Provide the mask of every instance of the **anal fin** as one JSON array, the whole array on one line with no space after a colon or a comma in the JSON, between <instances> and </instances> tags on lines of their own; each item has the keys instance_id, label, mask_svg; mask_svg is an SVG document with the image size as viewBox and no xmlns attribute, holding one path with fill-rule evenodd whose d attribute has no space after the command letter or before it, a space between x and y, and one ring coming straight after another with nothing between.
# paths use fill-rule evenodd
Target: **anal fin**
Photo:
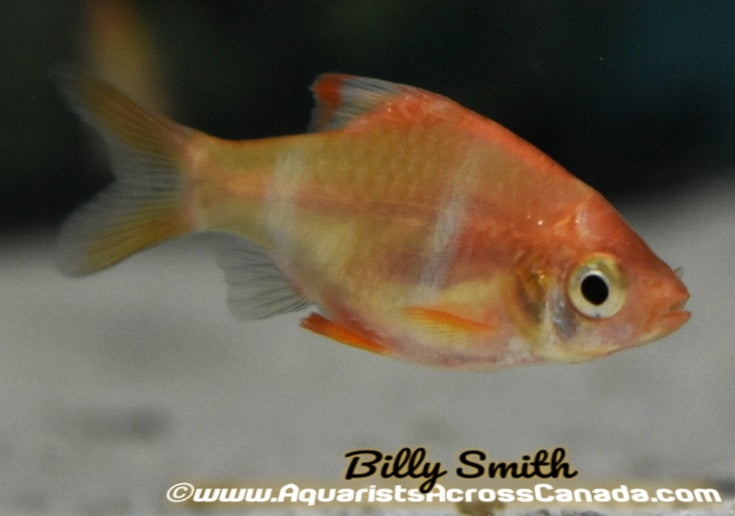
<instances>
[{"instance_id":1,"label":"anal fin","mask_svg":"<svg viewBox=\"0 0 735 516\"><path fill-rule=\"evenodd\" d=\"M329 320L317 313L313 313L301 322L301 326L307 329L342 343L365 350L380 354L386 354L388 350L383 346L356 332Z\"/></svg>"},{"instance_id":2,"label":"anal fin","mask_svg":"<svg viewBox=\"0 0 735 516\"><path fill-rule=\"evenodd\" d=\"M260 248L246 240L235 236L221 235L218 241L218 263L224 271L229 290L228 295L228 305L232 313L241 319L258 319L299 310L307 306L311 303L300 295L283 275L271 258Z\"/></svg>"}]
</instances>

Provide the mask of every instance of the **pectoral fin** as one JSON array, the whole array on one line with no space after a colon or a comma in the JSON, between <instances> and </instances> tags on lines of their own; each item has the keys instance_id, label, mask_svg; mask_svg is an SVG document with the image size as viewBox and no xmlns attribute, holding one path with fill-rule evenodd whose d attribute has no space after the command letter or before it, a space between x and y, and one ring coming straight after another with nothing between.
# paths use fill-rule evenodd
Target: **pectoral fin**
<instances>
[{"instance_id":1,"label":"pectoral fin","mask_svg":"<svg viewBox=\"0 0 735 516\"><path fill-rule=\"evenodd\" d=\"M305 328L339 342L365 350L380 354L386 354L388 351L385 347L356 332L329 320L317 313L313 313L301 322L301 326Z\"/></svg>"},{"instance_id":2,"label":"pectoral fin","mask_svg":"<svg viewBox=\"0 0 735 516\"><path fill-rule=\"evenodd\" d=\"M496 326L485 322L481 322L459 316L439 308L416 306L409 306L403 310L409 320L420 326L431 330L440 334L467 334L492 333L496 331Z\"/></svg>"}]
</instances>

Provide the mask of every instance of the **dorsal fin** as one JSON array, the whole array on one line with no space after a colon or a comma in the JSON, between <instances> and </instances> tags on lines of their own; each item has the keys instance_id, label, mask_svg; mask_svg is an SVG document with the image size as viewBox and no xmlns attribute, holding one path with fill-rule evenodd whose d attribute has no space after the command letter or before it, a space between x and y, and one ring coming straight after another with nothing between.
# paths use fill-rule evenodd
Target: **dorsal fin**
<instances>
[{"instance_id":1,"label":"dorsal fin","mask_svg":"<svg viewBox=\"0 0 735 516\"><path fill-rule=\"evenodd\" d=\"M334 74L322 74L316 79L311 88L314 95L315 102L309 127L309 131L313 132L318 131L340 129L355 119L364 114L387 102L401 92L409 92L412 88L382 80L348 75Z\"/></svg>"}]
</instances>

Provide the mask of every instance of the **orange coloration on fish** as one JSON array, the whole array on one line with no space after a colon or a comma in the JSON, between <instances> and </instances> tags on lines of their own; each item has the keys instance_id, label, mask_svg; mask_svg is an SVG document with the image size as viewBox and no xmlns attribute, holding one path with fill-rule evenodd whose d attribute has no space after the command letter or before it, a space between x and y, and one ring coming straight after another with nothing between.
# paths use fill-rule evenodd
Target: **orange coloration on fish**
<instances>
[{"instance_id":1,"label":"orange coloration on fish","mask_svg":"<svg viewBox=\"0 0 735 516\"><path fill-rule=\"evenodd\" d=\"M229 305L242 318L265 317L316 305L321 313L313 313L301 323L305 328L352 346L420 363L471 370L488 370L544 362L577 362L599 357L665 336L680 327L690 315L681 309L689 294L675 273L648 248L604 198L527 142L502 127L441 96L412 87L371 79L341 75L321 75L312 87L317 102L308 134L237 142L215 138L147 112L103 82L69 72L57 73L62 91L81 116L103 134L111 150L117 182L69 218L61 233L60 268L72 276L96 271L166 239L196 231L227 233L219 258L230 286Z\"/></svg>"}]
</instances>

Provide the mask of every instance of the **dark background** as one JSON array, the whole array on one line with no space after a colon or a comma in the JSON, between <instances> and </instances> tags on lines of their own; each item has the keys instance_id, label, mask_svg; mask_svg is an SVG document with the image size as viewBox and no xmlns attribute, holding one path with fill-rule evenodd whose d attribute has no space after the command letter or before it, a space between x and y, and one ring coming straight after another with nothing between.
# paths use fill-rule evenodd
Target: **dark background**
<instances>
[{"instance_id":1,"label":"dark background","mask_svg":"<svg viewBox=\"0 0 735 516\"><path fill-rule=\"evenodd\" d=\"M158 80L169 94L168 113L181 122L222 137L249 138L303 132L312 103L307 87L319 72L337 71L408 83L445 95L519 133L613 200L632 195L654 196L685 188L735 166L735 2L729 1L402 1L194 1L149 0L137 6L154 42L161 63ZM63 104L47 74L53 64L84 61L86 3L76 1L33 2L2 0L0 4L0 58L4 71L0 86L0 154L3 159L0 175L0 229L57 225L66 213L109 181L104 162L93 157L87 131Z\"/></svg>"}]
</instances>

